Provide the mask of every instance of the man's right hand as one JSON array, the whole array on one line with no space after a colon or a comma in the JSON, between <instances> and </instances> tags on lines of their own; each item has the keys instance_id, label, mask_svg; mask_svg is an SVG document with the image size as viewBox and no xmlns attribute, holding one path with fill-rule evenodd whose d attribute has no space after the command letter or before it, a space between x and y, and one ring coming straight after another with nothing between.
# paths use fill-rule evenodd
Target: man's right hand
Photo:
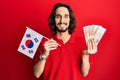
<instances>
[{"instance_id":1,"label":"man's right hand","mask_svg":"<svg viewBox=\"0 0 120 80\"><path fill-rule=\"evenodd\" d=\"M48 56L50 51L53 50L55 50L58 46L59 45L55 40L51 39L47 41L44 43L44 53L47 57Z\"/></svg>"}]
</instances>

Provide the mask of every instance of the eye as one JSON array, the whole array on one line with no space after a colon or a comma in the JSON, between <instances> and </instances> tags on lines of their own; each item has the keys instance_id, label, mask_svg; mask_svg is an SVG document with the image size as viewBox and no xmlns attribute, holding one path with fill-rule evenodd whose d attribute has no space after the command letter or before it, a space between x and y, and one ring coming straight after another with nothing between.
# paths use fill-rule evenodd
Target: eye
<instances>
[{"instance_id":1,"label":"eye","mask_svg":"<svg viewBox=\"0 0 120 80\"><path fill-rule=\"evenodd\" d=\"M58 13L57 15L56 13L55 18L60 18L61 17Z\"/></svg>"},{"instance_id":2,"label":"eye","mask_svg":"<svg viewBox=\"0 0 120 80\"><path fill-rule=\"evenodd\" d=\"M69 15L67 14L65 14L65 18L69 18Z\"/></svg>"}]
</instances>

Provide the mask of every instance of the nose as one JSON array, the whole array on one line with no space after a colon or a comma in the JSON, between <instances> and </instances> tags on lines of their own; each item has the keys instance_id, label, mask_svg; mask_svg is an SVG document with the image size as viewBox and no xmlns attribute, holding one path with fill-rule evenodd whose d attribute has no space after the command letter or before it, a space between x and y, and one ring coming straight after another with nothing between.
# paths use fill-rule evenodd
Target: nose
<instances>
[{"instance_id":1,"label":"nose","mask_svg":"<svg viewBox=\"0 0 120 80\"><path fill-rule=\"evenodd\" d=\"M64 18L62 16L60 19L61 24L62 23L64 22Z\"/></svg>"}]
</instances>

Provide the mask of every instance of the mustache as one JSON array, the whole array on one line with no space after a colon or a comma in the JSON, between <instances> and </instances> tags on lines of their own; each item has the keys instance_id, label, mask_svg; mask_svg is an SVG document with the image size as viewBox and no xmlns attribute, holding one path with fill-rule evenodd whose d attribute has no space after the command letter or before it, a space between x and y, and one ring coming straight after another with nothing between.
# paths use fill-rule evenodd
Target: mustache
<instances>
[{"instance_id":1,"label":"mustache","mask_svg":"<svg viewBox=\"0 0 120 80\"><path fill-rule=\"evenodd\" d=\"M62 24L67 25L67 23L63 23L61 22L56 25L61 25Z\"/></svg>"}]
</instances>

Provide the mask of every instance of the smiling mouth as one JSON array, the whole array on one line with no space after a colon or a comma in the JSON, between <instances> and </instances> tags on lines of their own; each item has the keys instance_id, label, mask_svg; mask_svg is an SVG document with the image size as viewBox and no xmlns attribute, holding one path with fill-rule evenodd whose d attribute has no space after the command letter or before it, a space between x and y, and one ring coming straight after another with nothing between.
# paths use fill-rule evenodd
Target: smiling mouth
<instances>
[{"instance_id":1,"label":"smiling mouth","mask_svg":"<svg viewBox=\"0 0 120 80\"><path fill-rule=\"evenodd\" d=\"M58 25L67 25L67 23L58 23Z\"/></svg>"},{"instance_id":2,"label":"smiling mouth","mask_svg":"<svg viewBox=\"0 0 120 80\"><path fill-rule=\"evenodd\" d=\"M58 24L61 28L65 28L63 27L67 26L67 23L58 23Z\"/></svg>"},{"instance_id":3,"label":"smiling mouth","mask_svg":"<svg viewBox=\"0 0 120 80\"><path fill-rule=\"evenodd\" d=\"M60 24L61 27L67 26L64 24Z\"/></svg>"}]
</instances>

